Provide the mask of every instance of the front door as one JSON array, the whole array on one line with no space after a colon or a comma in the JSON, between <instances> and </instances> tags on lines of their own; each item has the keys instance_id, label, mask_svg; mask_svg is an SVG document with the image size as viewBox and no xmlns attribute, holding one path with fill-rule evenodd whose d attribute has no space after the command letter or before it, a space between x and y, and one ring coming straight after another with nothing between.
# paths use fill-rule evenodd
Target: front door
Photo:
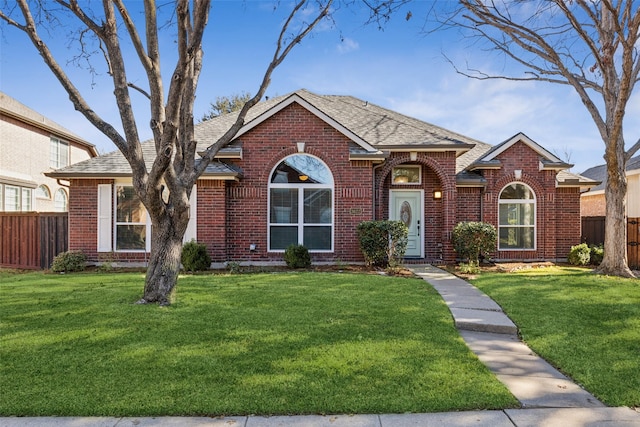
<instances>
[{"instance_id":1,"label":"front door","mask_svg":"<svg viewBox=\"0 0 640 427\"><path fill-rule=\"evenodd\" d=\"M402 220L408 226L408 242L405 257L423 257L423 231L422 227L423 223L423 190L392 190L390 196L390 220Z\"/></svg>"}]
</instances>

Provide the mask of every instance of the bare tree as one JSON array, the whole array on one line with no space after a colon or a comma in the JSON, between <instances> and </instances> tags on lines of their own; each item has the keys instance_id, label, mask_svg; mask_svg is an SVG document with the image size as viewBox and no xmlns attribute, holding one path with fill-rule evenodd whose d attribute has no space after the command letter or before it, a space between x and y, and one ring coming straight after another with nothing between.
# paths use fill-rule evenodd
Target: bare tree
<instances>
[{"instance_id":1,"label":"bare tree","mask_svg":"<svg viewBox=\"0 0 640 427\"><path fill-rule=\"evenodd\" d=\"M245 102L236 120L223 136L209 147L200 159L196 159L193 110L197 84L201 73L203 36L209 16L210 0L177 0L171 5L177 36L177 59L166 92L161 72L158 12L155 0L144 0L144 26L135 22L124 0L102 0L100 13L91 3L74 0L57 0L48 2L8 1L0 11L0 20L25 33L67 93L75 108L116 145L131 166L135 192L147 209L153 224L150 255L143 297L139 302L167 304L177 281L183 237L189 220L189 198L194 184L218 151L232 140L242 126L247 113L263 96L270 82L271 75L293 49L315 26L329 15L333 0L296 1L282 27L272 56L256 94ZM76 39L84 54L91 55L84 44L89 36L95 37L112 80L123 133L99 116L87 102L40 34L47 20L60 18L58 22L67 22L70 16L81 28ZM136 118L132 106L132 89L143 94L148 100L156 156L150 169L145 166ZM126 71L135 65L143 67L147 77L146 88L131 84ZM135 60L125 64L125 53L120 43L129 39L135 51ZM168 197L162 195L168 189Z\"/></svg>"},{"instance_id":2,"label":"bare tree","mask_svg":"<svg viewBox=\"0 0 640 427\"><path fill-rule=\"evenodd\" d=\"M543 0L523 2L516 0L459 0L461 7L448 22L470 35L488 43L489 47L521 66L526 71L520 75L495 75L475 69L456 70L460 73L476 79L492 79L496 78L525 81L539 81L572 86L580 97L597 127L604 143L607 178L605 193L606 201L605 245L604 258L598 271L603 274L634 277L628 266L626 243L626 204L627 182L625 171L627 161L640 149L640 139L625 149L623 126L628 102L639 79L640 65L639 43L640 9L637 0Z\"/></svg>"}]
</instances>

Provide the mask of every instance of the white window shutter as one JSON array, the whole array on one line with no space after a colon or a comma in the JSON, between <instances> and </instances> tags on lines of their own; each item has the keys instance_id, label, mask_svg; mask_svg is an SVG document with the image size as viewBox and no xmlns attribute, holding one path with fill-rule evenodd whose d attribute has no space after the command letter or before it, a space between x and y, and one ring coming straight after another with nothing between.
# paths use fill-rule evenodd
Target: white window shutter
<instances>
[{"instance_id":1,"label":"white window shutter","mask_svg":"<svg viewBox=\"0 0 640 427\"><path fill-rule=\"evenodd\" d=\"M98 252L108 252L112 251L112 244L113 240L112 229L112 188L111 184L98 184L98 205L97 207L98 215L97 246Z\"/></svg>"},{"instance_id":2,"label":"white window shutter","mask_svg":"<svg viewBox=\"0 0 640 427\"><path fill-rule=\"evenodd\" d=\"M190 217L188 225L184 235L183 242L186 243L192 240L197 240L197 219L196 215L197 209L197 188L194 184L191 194L190 199Z\"/></svg>"}]
</instances>

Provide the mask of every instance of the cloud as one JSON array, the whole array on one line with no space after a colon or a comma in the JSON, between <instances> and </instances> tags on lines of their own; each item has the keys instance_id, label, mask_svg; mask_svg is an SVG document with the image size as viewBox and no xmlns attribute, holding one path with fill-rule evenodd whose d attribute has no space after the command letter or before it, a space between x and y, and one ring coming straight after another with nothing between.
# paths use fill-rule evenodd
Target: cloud
<instances>
[{"instance_id":1,"label":"cloud","mask_svg":"<svg viewBox=\"0 0 640 427\"><path fill-rule=\"evenodd\" d=\"M345 54L358 50L360 46L358 42L350 38L343 38L340 44L337 45L337 49L338 53L343 54Z\"/></svg>"}]
</instances>

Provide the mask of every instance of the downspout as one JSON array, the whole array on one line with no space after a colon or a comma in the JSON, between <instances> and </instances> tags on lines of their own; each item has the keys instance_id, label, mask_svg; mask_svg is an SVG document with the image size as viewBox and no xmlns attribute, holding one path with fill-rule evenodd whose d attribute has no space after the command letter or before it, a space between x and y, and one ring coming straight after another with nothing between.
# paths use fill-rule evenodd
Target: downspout
<instances>
[{"instance_id":1,"label":"downspout","mask_svg":"<svg viewBox=\"0 0 640 427\"><path fill-rule=\"evenodd\" d=\"M385 164L386 160L381 163L373 167L372 172L373 177L372 178L372 220L376 220L376 192L377 194L376 187L376 173L377 169L381 167Z\"/></svg>"}]
</instances>

